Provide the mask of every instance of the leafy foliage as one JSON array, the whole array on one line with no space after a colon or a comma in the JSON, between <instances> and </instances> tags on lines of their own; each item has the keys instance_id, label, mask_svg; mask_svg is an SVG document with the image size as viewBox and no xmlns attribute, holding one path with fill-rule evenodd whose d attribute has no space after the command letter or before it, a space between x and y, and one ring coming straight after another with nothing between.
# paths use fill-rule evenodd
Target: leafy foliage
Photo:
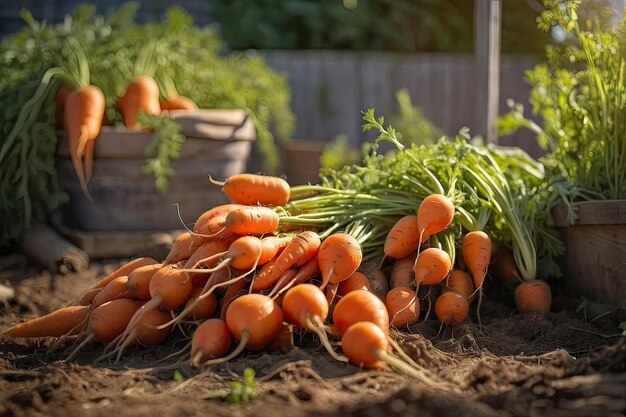
<instances>
[{"instance_id":1,"label":"leafy foliage","mask_svg":"<svg viewBox=\"0 0 626 417\"><path fill-rule=\"evenodd\" d=\"M423 144L431 144L444 135L442 131L423 115L421 108L413 105L411 99L408 89L400 89L394 94L398 105L397 113L390 118L391 124L395 126L402 134L399 139L403 142L403 137L409 138L414 143L418 145Z\"/></svg>"},{"instance_id":2,"label":"leafy foliage","mask_svg":"<svg viewBox=\"0 0 626 417\"><path fill-rule=\"evenodd\" d=\"M147 160L143 168L144 173L155 176L155 185L158 191L162 193L166 193L168 188L168 177L174 174L174 170L170 167L171 160L178 157L182 145L185 141L185 137L181 132L181 128L179 124L172 120L166 114L150 115L141 111L136 120L141 128L148 129L153 132L150 144L145 149L146 156L153 156Z\"/></svg>"},{"instance_id":3,"label":"leafy foliage","mask_svg":"<svg viewBox=\"0 0 626 417\"><path fill-rule=\"evenodd\" d=\"M605 29L602 19L584 22L582 26L578 19L579 1L547 1L547 7L538 20L538 28L548 30L557 24L566 29L570 38L564 45L551 45L546 48L546 62L526 72L526 80L532 86L529 98L533 114L540 117L541 125L524 117L524 107L510 102L511 111L499 119L500 132L510 133L521 127L528 128L536 134L538 142L547 152L543 162L547 170L547 178L553 183L561 182L561 186L568 190L566 200L607 199L626 198L626 74L624 21L617 28Z\"/></svg>"},{"instance_id":4,"label":"leafy foliage","mask_svg":"<svg viewBox=\"0 0 626 417\"><path fill-rule=\"evenodd\" d=\"M266 170L272 172L277 166L278 160L274 135L283 140L289 140L293 131L294 119L289 107L290 94L285 78L269 69L260 57L248 54L218 55L220 40L212 30L195 26L190 15L175 6L169 10L164 21L137 25L133 19L138 6L134 3L127 3L111 13L107 18L95 15L93 6L82 6L57 25L35 21L27 11L22 15L28 26L14 35L0 41L0 146L5 154L0 169L0 246L17 238L30 223L44 221L46 216L67 198L59 188L54 162L56 143L54 97L59 79L42 80L43 73L62 62L69 62L73 49L70 39L75 38L86 55L91 83L100 87L105 96L105 124L117 125L123 123L115 103L131 79L140 71L152 70L159 84L171 79L179 92L191 98L202 108L244 108L248 110L257 127L257 146L264 157ZM6 142L20 112L43 83L47 94L39 96L28 127L19 130L16 141ZM157 168L153 160L150 170L164 174L168 169ZM157 180L162 188L164 179Z\"/></svg>"}]
</instances>

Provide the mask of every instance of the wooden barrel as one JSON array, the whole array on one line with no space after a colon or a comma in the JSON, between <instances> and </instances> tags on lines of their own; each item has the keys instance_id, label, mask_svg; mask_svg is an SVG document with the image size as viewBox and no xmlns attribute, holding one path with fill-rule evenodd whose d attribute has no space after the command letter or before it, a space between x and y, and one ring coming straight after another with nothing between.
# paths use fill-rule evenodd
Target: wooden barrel
<instances>
[{"instance_id":1,"label":"wooden barrel","mask_svg":"<svg viewBox=\"0 0 626 417\"><path fill-rule=\"evenodd\" d=\"M179 110L170 112L170 117L180 123L187 141L182 145L179 157L170 163L174 173L169 179L169 191L165 194L160 194L154 185L155 177L141 172L146 160L145 149L151 140L151 133L118 127L103 127L95 143L95 151L93 175L88 187L93 200L89 201L83 194L69 157L66 135L60 135L57 153L57 169L62 188L69 194L70 201L62 207L63 223L70 227L86 231L156 231L182 229L183 225L178 216L176 204L180 206L181 215L186 224L190 226L200 214L213 206L227 202L227 198L221 191L221 187L211 184L208 180L209 175L219 180L245 171L252 144L256 137L254 125L244 110Z\"/></svg>"},{"instance_id":2,"label":"wooden barrel","mask_svg":"<svg viewBox=\"0 0 626 417\"><path fill-rule=\"evenodd\" d=\"M568 224L566 207L562 205L555 208L552 214L555 223L565 244L566 252L564 262L565 286L571 293L583 296L589 299L613 305L617 305L626 301L626 200L609 200L605 201L590 201L573 204L577 212L577 221L573 224Z\"/></svg>"}]
</instances>

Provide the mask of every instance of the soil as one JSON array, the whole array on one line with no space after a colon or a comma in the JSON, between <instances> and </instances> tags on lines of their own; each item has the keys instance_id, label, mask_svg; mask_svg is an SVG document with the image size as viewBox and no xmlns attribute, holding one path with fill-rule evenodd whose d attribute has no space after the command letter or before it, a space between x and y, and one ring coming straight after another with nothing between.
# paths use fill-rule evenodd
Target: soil
<instances>
[{"instance_id":1,"label":"soil","mask_svg":"<svg viewBox=\"0 0 626 417\"><path fill-rule=\"evenodd\" d=\"M297 349L269 352L247 352L227 364L215 365L202 375L186 366L176 367L182 378L192 378L182 385L174 379L175 359L163 360L168 355L182 348L185 342L179 330L171 335L166 344L156 347L130 347L118 363L93 363L103 350L101 345L88 345L71 363L64 360L75 346L72 340L16 340L0 335L0 416L152 416L156 415L197 416L357 416L361 417L422 416L623 416L626 411L626 338L615 336L618 322L608 315L586 320L575 311L579 301L557 296L552 311L544 316L518 314L510 303L511 291L490 288L481 308L482 327L477 324L475 316L455 328L442 328L436 320L430 320L393 334L407 354L450 388L432 388L421 382L390 370L371 371L334 361L310 336L297 336ZM84 272L53 276L28 265L18 256L0 257L0 283L13 288L16 295L0 304L0 328L4 329L21 318L35 317L56 309L73 299L99 276L117 267L119 262L97 263ZM228 388L249 367L256 371L256 397L247 404L232 404L214 397ZM168 369L154 369L170 365Z\"/></svg>"}]
</instances>

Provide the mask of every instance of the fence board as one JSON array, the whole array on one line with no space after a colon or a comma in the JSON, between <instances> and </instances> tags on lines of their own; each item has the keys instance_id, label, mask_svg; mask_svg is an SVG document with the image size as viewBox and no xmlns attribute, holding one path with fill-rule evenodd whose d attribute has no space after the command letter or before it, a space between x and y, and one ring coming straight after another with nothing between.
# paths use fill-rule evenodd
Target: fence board
<instances>
[{"instance_id":1,"label":"fence board","mask_svg":"<svg viewBox=\"0 0 626 417\"><path fill-rule=\"evenodd\" d=\"M461 127L478 127L487 110L475 106L479 85L475 71L474 57L469 55L369 53L338 51L261 51L269 66L287 74L292 93L292 107L297 119L296 138L328 141L340 134L346 134L351 144L358 145L368 138L360 133L361 111L374 107L378 115L384 115L388 118L396 112L395 93L399 88L407 88L410 92L413 103L422 108L424 114L449 135L455 135ZM507 111L506 100L512 98L529 108L527 101L529 88L523 80L523 72L534 65L534 59L503 57L501 62L500 97L500 113ZM502 144L520 146L536 156L541 153L530 132L519 132L513 136L499 139Z\"/></svg>"}]
</instances>

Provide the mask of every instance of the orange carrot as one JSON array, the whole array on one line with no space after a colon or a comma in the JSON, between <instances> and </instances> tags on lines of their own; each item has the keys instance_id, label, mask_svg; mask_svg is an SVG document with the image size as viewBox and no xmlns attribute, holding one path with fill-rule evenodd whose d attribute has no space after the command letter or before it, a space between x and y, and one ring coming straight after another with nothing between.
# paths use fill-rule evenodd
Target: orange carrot
<instances>
[{"instance_id":1,"label":"orange carrot","mask_svg":"<svg viewBox=\"0 0 626 417\"><path fill-rule=\"evenodd\" d=\"M93 300L91 307L92 309L97 307L107 302L115 299L124 298L129 298L130 296L129 292L127 288L128 276L122 276L116 278L112 281L105 287L101 289L97 296Z\"/></svg>"},{"instance_id":2,"label":"orange carrot","mask_svg":"<svg viewBox=\"0 0 626 417\"><path fill-rule=\"evenodd\" d=\"M219 256L228 251L229 247L225 242L219 241L210 241L203 244L193 252L193 253L187 260L184 265L185 270L186 269L212 268L219 260ZM206 281L207 274L197 273L191 273L192 282L195 286L199 282Z\"/></svg>"},{"instance_id":3,"label":"orange carrot","mask_svg":"<svg viewBox=\"0 0 626 417\"><path fill-rule=\"evenodd\" d=\"M314 232L306 231L297 235L280 254L272 266L260 271L255 277L252 283L252 290L258 290L267 289L274 285L285 271L293 266L302 266L318 254L321 242L319 236Z\"/></svg>"},{"instance_id":4,"label":"orange carrot","mask_svg":"<svg viewBox=\"0 0 626 417\"><path fill-rule=\"evenodd\" d=\"M453 269L448 279L447 284L447 290L456 291L462 295L471 303L473 298L474 288L472 280L468 274L463 271L457 269Z\"/></svg>"},{"instance_id":5,"label":"orange carrot","mask_svg":"<svg viewBox=\"0 0 626 417\"><path fill-rule=\"evenodd\" d=\"M111 281L116 278L120 276L127 276L131 274L137 268L149 265L158 264L158 263L155 259L147 257L141 257L143 258L138 258L131 261L122 266L107 276L91 286L90 289L99 289L104 287Z\"/></svg>"},{"instance_id":6,"label":"orange carrot","mask_svg":"<svg viewBox=\"0 0 626 417\"><path fill-rule=\"evenodd\" d=\"M86 181L83 161L85 146L88 141L93 141L99 135L105 108L104 96L101 90L95 86L83 86L78 89L68 94L65 105L65 121L68 135L70 156L82 190L85 196L91 201L92 199L88 191ZM94 155L88 155L89 159Z\"/></svg>"},{"instance_id":7,"label":"orange carrot","mask_svg":"<svg viewBox=\"0 0 626 417\"><path fill-rule=\"evenodd\" d=\"M249 280L245 278L235 282L228 286L228 288L221 300L220 311L220 319L225 320L228 307L232 301L238 297L248 292L245 288L249 281Z\"/></svg>"},{"instance_id":8,"label":"orange carrot","mask_svg":"<svg viewBox=\"0 0 626 417\"><path fill-rule=\"evenodd\" d=\"M260 235L274 232L277 228L279 223L279 216L275 211L267 207L255 206L245 206L245 207L232 210L227 215L225 219L223 228L211 234L202 236L209 238L233 234L240 235Z\"/></svg>"},{"instance_id":9,"label":"orange carrot","mask_svg":"<svg viewBox=\"0 0 626 417\"><path fill-rule=\"evenodd\" d=\"M442 293L436 301L435 304L435 313L438 319L443 323L449 325L462 323L468 315L469 309L469 305L467 299L461 294L455 291L448 291Z\"/></svg>"},{"instance_id":10,"label":"orange carrot","mask_svg":"<svg viewBox=\"0 0 626 417\"><path fill-rule=\"evenodd\" d=\"M379 298L384 303L387 294L389 290L389 284L387 278L383 272L379 270L374 270L369 274L368 279L370 284L370 288L371 292Z\"/></svg>"},{"instance_id":11,"label":"orange carrot","mask_svg":"<svg viewBox=\"0 0 626 417\"><path fill-rule=\"evenodd\" d=\"M496 275L504 285L508 286L516 283L519 275L518 269L514 259L512 251L506 247L502 247L497 253L494 259L494 268Z\"/></svg>"},{"instance_id":12,"label":"orange carrot","mask_svg":"<svg viewBox=\"0 0 626 417\"><path fill-rule=\"evenodd\" d=\"M135 120L141 109L151 115L158 115L161 111L159 100L159 90L155 80L146 75L140 75L131 82L122 96L118 101L118 105L124 121L124 126L135 128L138 126Z\"/></svg>"},{"instance_id":13,"label":"orange carrot","mask_svg":"<svg viewBox=\"0 0 626 417\"><path fill-rule=\"evenodd\" d=\"M462 242L462 252L464 261L471 272L476 289L481 289L487 272L491 257L492 244L488 235L482 231L474 231L466 234Z\"/></svg>"},{"instance_id":14,"label":"orange carrot","mask_svg":"<svg viewBox=\"0 0 626 417\"><path fill-rule=\"evenodd\" d=\"M195 288L192 292L186 304L186 307L195 304L189 315L194 320L206 319L212 316L215 311L217 307L217 300L216 295L212 293L208 296L203 298L197 302L196 301L202 293L203 288Z\"/></svg>"},{"instance_id":15,"label":"orange carrot","mask_svg":"<svg viewBox=\"0 0 626 417\"><path fill-rule=\"evenodd\" d=\"M188 260L198 248L206 242L206 238L200 237L188 232L186 232L178 236L172 245L168 254L164 262L165 265L171 264L175 264L179 262Z\"/></svg>"},{"instance_id":16,"label":"orange carrot","mask_svg":"<svg viewBox=\"0 0 626 417\"><path fill-rule=\"evenodd\" d=\"M327 299L328 304L334 304L334 301L336 297L338 290L339 284L328 284L325 288L326 299Z\"/></svg>"},{"instance_id":17,"label":"orange carrot","mask_svg":"<svg viewBox=\"0 0 626 417\"><path fill-rule=\"evenodd\" d=\"M269 236L262 239L262 251L261 256L259 259L259 265L263 265L283 250L294 239L291 237L283 237Z\"/></svg>"},{"instance_id":18,"label":"orange carrot","mask_svg":"<svg viewBox=\"0 0 626 417\"><path fill-rule=\"evenodd\" d=\"M220 319L211 319L207 320L197 327L192 337L191 346L191 362L192 366L197 366L201 363L209 359L222 357L229 350L231 343L231 335L225 322Z\"/></svg>"},{"instance_id":19,"label":"orange carrot","mask_svg":"<svg viewBox=\"0 0 626 417\"><path fill-rule=\"evenodd\" d=\"M216 184L223 186L223 190L230 198L235 203L251 205L262 204L260 205L280 206L284 205L289 201L290 193L290 186L286 181L279 177L249 174L238 174L227 178L223 183L212 181Z\"/></svg>"},{"instance_id":20,"label":"orange carrot","mask_svg":"<svg viewBox=\"0 0 626 417\"><path fill-rule=\"evenodd\" d=\"M317 255L296 270L296 274L292 278L288 280L289 277L283 274L276 283L269 295L271 297L276 294L293 286L303 283L319 274L320 272Z\"/></svg>"},{"instance_id":21,"label":"orange carrot","mask_svg":"<svg viewBox=\"0 0 626 417\"><path fill-rule=\"evenodd\" d=\"M552 298L550 288L544 281L538 280L528 280L521 283L516 287L515 294L515 302L519 311L523 313L528 313L532 312L544 314L550 311Z\"/></svg>"},{"instance_id":22,"label":"orange carrot","mask_svg":"<svg viewBox=\"0 0 626 417\"><path fill-rule=\"evenodd\" d=\"M322 290L328 283L337 284L352 275L360 265L362 260L362 252L359 242L353 237L344 233L335 233L324 239L319 249L318 260L323 280L321 287Z\"/></svg>"},{"instance_id":23,"label":"orange carrot","mask_svg":"<svg viewBox=\"0 0 626 417\"><path fill-rule=\"evenodd\" d=\"M367 276L360 272L355 271L352 275L345 280L339 283L338 290L337 294L342 297L355 290L365 290L370 291L371 289L369 280Z\"/></svg>"},{"instance_id":24,"label":"orange carrot","mask_svg":"<svg viewBox=\"0 0 626 417\"><path fill-rule=\"evenodd\" d=\"M127 344L136 343L147 345L155 345L164 341L168 336L171 330L171 327L159 328L161 326L169 321L171 317L169 313L162 311L153 309L151 310L147 310L136 324L134 329L127 340ZM123 350L124 345L122 345Z\"/></svg>"},{"instance_id":25,"label":"orange carrot","mask_svg":"<svg viewBox=\"0 0 626 417\"><path fill-rule=\"evenodd\" d=\"M301 284L290 289L285 293L282 305L285 321L296 326L316 333L327 350L335 359L342 361L348 360L336 354L329 341L324 329L324 322L328 314L329 309L329 305L323 292L317 287L311 284Z\"/></svg>"},{"instance_id":26,"label":"orange carrot","mask_svg":"<svg viewBox=\"0 0 626 417\"><path fill-rule=\"evenodd\" d=\"M90 310L89 306L80 306L70 306L59 309L41 317L29 320L15 325L3 332L13 337L27 338L28 337L58 337L79 329L81 325L86 319Z\"/></svg>"},{"instance_id":27,"label":"orange carrot","mask_svg":"<svg viewBox=\"0 0 626 417\"><path fill-rule=\"evenodd\" d=\"M385 305L380 299L370 292L365 290L357 290L349 293L338 302L333 312L333 321L338 333L343 334L348 327L353 324L360 321L369 321L379 326L386 333L389 327L389 317Z\"/></svg>"},{"instance_id":28,"label":"orange carrot","mask_svg":"<svg viewBox=\"0 0 626 417\"><path fill-rule=\"evenodd\" d=\"M409 215L401 218L393 225L386 238L384 245L384 252L386 256L397 259L404 258L417 251L420 243L420 232L418 228L417 216L413 215Z\"/></svg>"},{"instance_id":29,"label":"orange carrot","mask_svg":"<svg viewBox=\"0 0 626 417\"><path fill-rule=\"evenodd\" d=\"M226 204L224 205L216 206L200 215L194 224L193 233L203 235L210 235L224 228L226 217L232 210L247 207L240 204Z\"/></svg>"},{"instance_id":30,"label":"orange carrot","mask_svg":"<svg viewBox=\"0 0 626 417\"><path fill-rule=\"evenodd\" d=\"M150 281L156 272L164 266L161 264L150 265L142 266L136 269L128 275L128 279L126 282L126 287L129 297L141 300L150 300Z\"/></svg>"},{"instance_id":31,"label":"orange carrot","mask_svg":"<svg viewBox=\"0 0 626 417\"><path fill-rule=\"evenodd\" d=\"M416 256L412 255L398 260L394 263L392 271L390 277L390 288L403 287L411 287L413 284L415 279L414 276L413 269L415 262Z\"/></svg>"},{"instance_id":32,"label":"orange carrot","mask_svg":"<svg viewBox=\"0 0 626 417\"><path fill-rule=\"evenodd\" d=\"M398 287L391 289L387 295L385 304L390 318L390 324L398 328L417 321L419 314L419 301L414 291L407 287Z\"/></svg>"},{"instance_id":33,"label":"orange carrot","mask_svg":"<svg viewBox=\"0 0 626 417\"><path fill-rule=\"evenodd\" d=\"M450 272L452 263L448 254L443 250L436 248L428 248L421 252L418 256L414 267L415 279L416 284L423 284L430 285L440 283L448 274Z\"/></svg>"},{"instance_id":34,"label":"orange carrot","mask_svg":"<svg viewBox=\"0 0 626 417\"><path fill-rule=\"evenodd\" d=\"M455 210L452 201L447 197L440 194L433 194L426 197L419 206L417 215L418 229L420 234L419 245L426 240L432 235L438 233L446 228L453 220Z\"/></svg>"}]
</instances>

